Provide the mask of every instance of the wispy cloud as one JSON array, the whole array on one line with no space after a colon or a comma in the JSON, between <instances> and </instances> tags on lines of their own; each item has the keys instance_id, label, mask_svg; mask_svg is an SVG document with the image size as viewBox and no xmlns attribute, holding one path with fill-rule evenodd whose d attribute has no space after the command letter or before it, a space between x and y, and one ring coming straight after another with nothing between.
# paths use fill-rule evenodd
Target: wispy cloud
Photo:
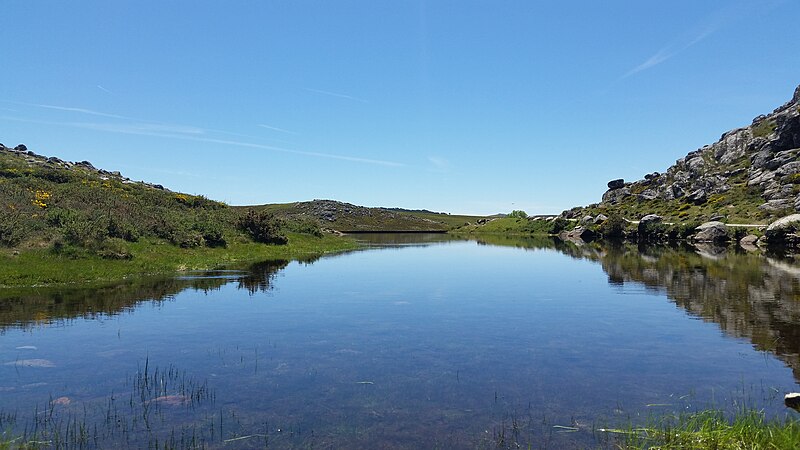
<instances>
[{"instance_id":1,"label":"wispy cloud","mask_svg":"<svg viewBox=\"0 0 800 450\"><path fill-rule=\"evenodd\" d=\"M338 160L390 167L405 167L406 164L394 161L328 153L293 149L241 141L214 138L204 134L205 130L196 127L157 125L142 123L130 123L124 124L112 123L66 122L46 121L4 116L0 116L0 120L5 120L38 124L64 126L106 132L157 137L209 143L246 148L266 150L276 152L321 158Z\"/></svg>"},{"instance_id":2,"label":"wispy cloud","mask_svg":"<svg viewBox=\"0 0 800 450\"><path fill-rule=\"evenodd\" d=\"M180 125L173 125L149 123L133 123L123 124L97 123L71 122L65 125L76 127L117 133L134 134L168 133L178 135L205 135L205 130L196 127Z\"/></svg>"},{"instance_id":3,"label":"wispy cloud","mask_svg":"<svg viewBox=\"0 0 800 450\"><path fill-rule=\"evenodd\" d=\"M715 33L722 28L748 15L751 7L748 3L737 2L717 11L692 29L677 38L620 77L620 80L652 68L674 57L701 42Z\"/></svg>"},{"instance_id":4,"label":"wispy cloud","mask_svg":"<svg viewBox=\"0 0 800 450\"><path fill-rule=\"evenodd\" d=\"M447 159L435 156L428 156L427 158L429 162L433 165L433 171L438 172L447 172L450 170L451 166L450 162Z\"/></svg>"},{"instance_id":5,"label":"wispy cloud","mask_svg":"<svg viewBox=\"0 0 800 450\"><path fill-rule=\"evenodd\" d=\"M293 135L300 135L297 132L277 127L265 124L258 124L258 126L267 129L275 131Z\"/></svg>"},{"instance_id":6,"label":"wispy cloud","mask_svg":"<svg viewBox=\"0 0 800 450\"><path fill-rule=\"evenodd\" d=\"M101 90L107 93L112 94L113 94L113 92L106 88L101 85L98 84L96 87Z\"/></svg>"},{"instance_id":7,"label":"wispy cloud","mask_svg":"<svg viewBox=\"0 0 800 450\"><path fill-rule=\"evenodd\" d=\"M61 111L78 113L103 117L133 120L137 120L130 117L102 112L83 108L43 104L20 102L12 102L11 103L27 106L31 106L41 108Z\"/></svg>"},{"instance_id":8,"label":"wispy cloud","mask_svg":"<svg viewBox=\"0 0 800 450\"><path fill-rule=\"evenodd\" d=\"M364 103L368 103L368 101L360 98L345 94L334 92L316 89L305 87L307 88L302 88L309 92L330 96L347 99L356 101Z\"/></svg>"}]
</instances>

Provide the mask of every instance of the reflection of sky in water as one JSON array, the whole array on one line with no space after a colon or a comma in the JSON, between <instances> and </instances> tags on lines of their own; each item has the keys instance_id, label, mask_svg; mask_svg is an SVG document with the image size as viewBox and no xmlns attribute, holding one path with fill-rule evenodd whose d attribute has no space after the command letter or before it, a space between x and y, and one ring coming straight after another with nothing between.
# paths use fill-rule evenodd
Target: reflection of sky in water
<instances>
[{"instance_id":1,"label":"reflection of sky in water","mask_svg":"<svg viewBox=\"0 0 800 450\"><path fill-rule=\"evenodd\" d=\"M127 378L148 359L151 366L176 366L208 384L216 393L215 406L202 414L236 414L236 429L244 435L262 430L294 430L278 438L294 442L356 446L381 441L407 448L430 445L424 436L457 446L472 446L512 418L525 419L526 435L537 443L591 439L591 424L661 410L731 405L729 399L739 395L772 412L781 412L781 398L769 395L797 388L790 370L772 356L754 351L748 340L725 338L716 324L696 320L657 291L642 288L640 284L609 285L607 276L595 262L574 259L554 251L530 251L453 241L444 245L358 252L306 264L292 263L275 276L272 291L249 294L231 283L211 292L184 291L165 303L140 303L133 313L93 320L78 320L57 326L8 330L0 339L0 385L3 407L25 412L31 404L67 395L74 404L101 402L112 392L125 392ZM552 425L577 425L579 433L552 436ZM30 367L12 362L35 359L48 360L56 367Z\"/></svg>"}]
</instances>

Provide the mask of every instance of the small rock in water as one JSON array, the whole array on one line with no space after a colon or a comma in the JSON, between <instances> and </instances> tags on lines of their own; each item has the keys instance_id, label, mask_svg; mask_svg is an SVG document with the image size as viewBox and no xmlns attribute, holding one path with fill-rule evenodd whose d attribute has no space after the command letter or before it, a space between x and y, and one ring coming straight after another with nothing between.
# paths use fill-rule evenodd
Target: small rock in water
<instances>
[{"instance_id":1,"label":"small rock in water","mask_svg":"<svg viewBox=\"0 0 800 450\"><path fill-rule=\"evenodd\" d=\"M63 396L52 400L51 404L56 405L66 406L70 404L71 404L71 400L69 397Z\"/></svg>"},{"instance_id":2,"label":"small rock in water","mask_svg":"<svg viewBox=\"0 0 800 450\"><path fill-rule=\"evenodd\" d=\"M784 400L785 406L800 411L800 393L790 393L785 395Z\"/></svg>"}]
</instances>

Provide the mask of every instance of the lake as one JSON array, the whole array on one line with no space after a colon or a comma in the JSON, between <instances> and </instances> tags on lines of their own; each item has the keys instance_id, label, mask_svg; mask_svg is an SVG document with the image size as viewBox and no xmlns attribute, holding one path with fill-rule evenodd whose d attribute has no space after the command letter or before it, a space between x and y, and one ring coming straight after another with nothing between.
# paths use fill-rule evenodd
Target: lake
<instances>
[{"instance_id":1,"label":"lake","mask_svg":"<svg viewBox=\"0 0 800 450\"><path fill-rule=\"evenodd\" d=\"M796 414L783 408L783 393L800 390L800 266L790 261L705 249L580 246L544 238L473 240L423 234L361 236L368 249L307 262L264 262L244 271L222 271L134 281L96 288L28 289L0 292L0 433L59 447L108 448L112 446L190 448L485 448L609 446L614 442L596 428L644 422L655 415L719 408L732 412L742 405L764 409L770 417Z\"/></svg>"}]
</instances>

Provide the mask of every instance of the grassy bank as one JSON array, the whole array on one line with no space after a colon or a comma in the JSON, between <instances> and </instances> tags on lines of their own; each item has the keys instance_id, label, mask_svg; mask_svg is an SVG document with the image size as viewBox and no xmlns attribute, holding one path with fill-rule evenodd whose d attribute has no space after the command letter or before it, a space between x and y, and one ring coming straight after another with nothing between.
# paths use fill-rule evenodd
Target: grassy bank
<instances>
[{"instance_id":1,"label":"grassy bank","mask_svg":"<svg viewBox=\"0 0 800 450\"><path fill-rule=\"evenodd\" d=\"M51 248L33 249L22 251L15 255L12 249L0 249L0 287L49 285L114 281L133 276L174 273L179 271L212 269L238 264L250 263L272 259L295 260L311 259L326 253L346 251L357 248L358 244L352 239L328 235L319 237L298 233L288 233L288 243L284 245L269 245L242 238L234 240L225 247L204 247L182 248L160 239L141 239L136 242L126 243L126 250L132 257L128 259L107 259L77 247L68 252L56 252Z\"/></svg>"},{"instance_id":2,"label":"grassy bank","mask_svg":"<svg viewBox=\"0 0 800 450\"><path fill-rule=\"evenodd\" d=\"M782 419L767 420L762 412L753 410L743 411L731 420L726 419L721 411L708 410L695 413L662 417L654 420L652 425L638 428L616 429L598 429L600 433L612 434L616 449L693 449L697 450L742 449L756 450L765 449L791 449L800 447L800 419L789 417Z\"/></svg>"}]
</instances>

